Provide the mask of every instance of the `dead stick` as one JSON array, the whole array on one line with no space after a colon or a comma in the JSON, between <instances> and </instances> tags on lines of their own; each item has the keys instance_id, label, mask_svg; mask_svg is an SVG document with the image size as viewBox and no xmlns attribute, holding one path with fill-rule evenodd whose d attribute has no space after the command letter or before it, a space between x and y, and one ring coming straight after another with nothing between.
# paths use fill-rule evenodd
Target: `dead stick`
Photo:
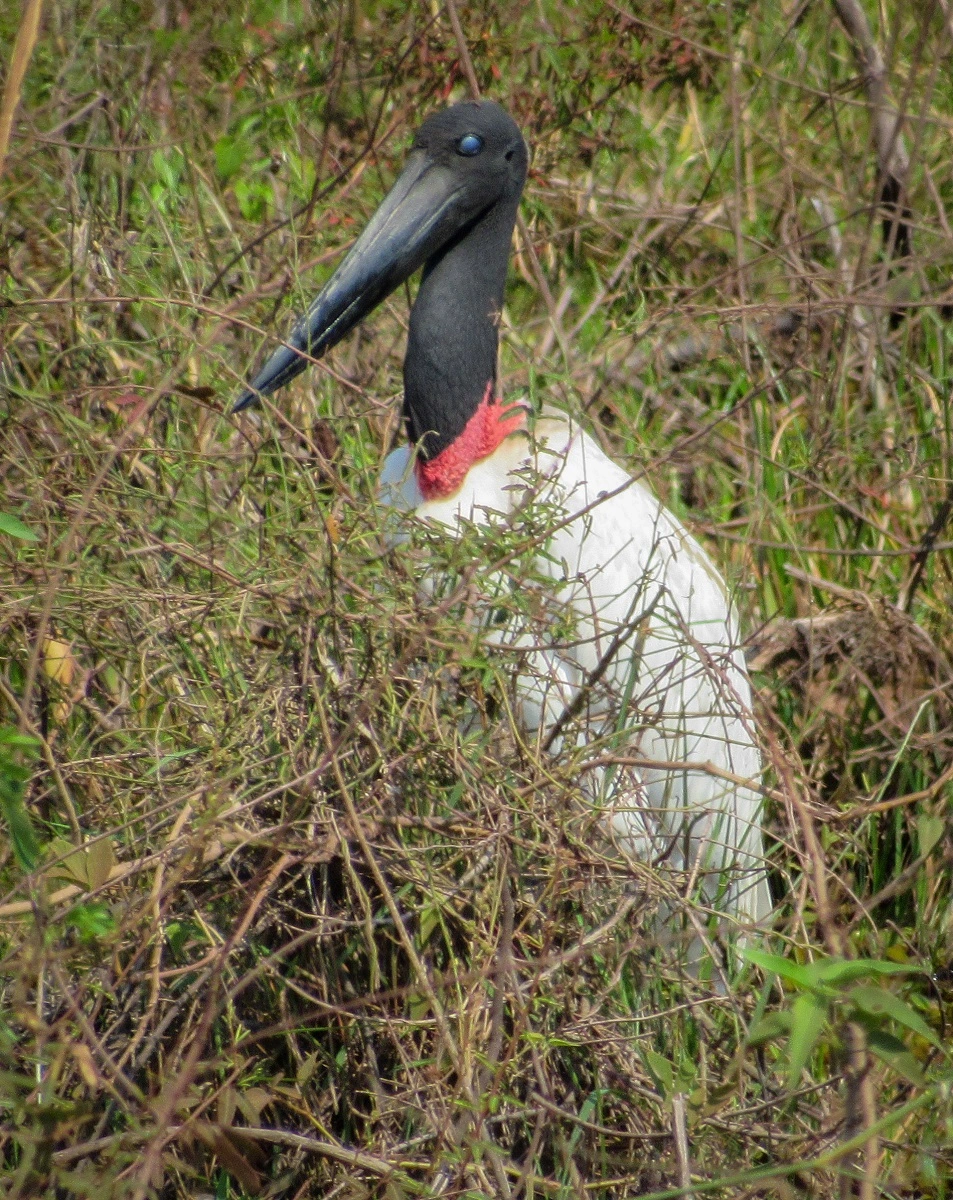
<instances>
[{"instance_id":1,"label":"dead stick","mask_svg":"<svg viewBox=\"0 0 953 1200\"><path fill-rule=\"evenodd\" d=\"M691 1195L691 1172L686 1122L685 1101L685 1096L679 1092L672 1096L673 1132L679 1175L679 1182L686 1195Z\"/></svg>"},{"instance_id":2,"label":"dead stick","mask_svg":"<svg viewBox=\"0 0 953 1200\"><path fill-rule=\"evenodd\" d=\"M909 256L911 248L910 214L904 198L910 165L909 157L901 130L901 118L887 97L887 67L874 38L866 13L859 0L833 0L835 10L849 38L862 75L870 113L880 179L880 200L893 215L884 225L884 241L887 248L892 244L899 257Z\"/></svg>"},{"instance_id":3,"label":"dead stick","mask_svg":"<svg viewBox=\"0 0 953 1200\"><path fill-rule=\"evenodd\" d=\"M14 118L20 99L25 76L38 35L42 4L42 0L27 0L12 52L7 79L0 104L0 177L2 175L11 135Z\"/></svg>"}]
</instances>

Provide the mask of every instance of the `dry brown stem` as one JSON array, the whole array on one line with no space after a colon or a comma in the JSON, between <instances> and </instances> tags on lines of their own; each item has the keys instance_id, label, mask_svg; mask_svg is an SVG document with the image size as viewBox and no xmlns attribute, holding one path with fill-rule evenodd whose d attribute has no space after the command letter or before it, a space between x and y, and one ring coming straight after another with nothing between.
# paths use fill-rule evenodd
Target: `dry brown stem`
<instances>
[{"instance_id":1,"label":"dry brown stem","mask_svg":"<svg viewBox=\"0 0 953 1200\"><path fill-rule=\"evenodd\" d=\"M888 75L886 63L873 35L865 10L859 0L833 0L835 10L848 35L861 71L869 108L880 181L880 200L893 214L893 230L887 230L885 241L901 257L910 252L910 217L907 194L910 159L903 134L901 115L889 100L887 83Z\"/></svg>"},{"instance_id":2,"label":"dry brown stem","mask_svg":"<svg viewBox=\"0 0 953 1200\"><path fill-rule=\"evenodd\" d=\"M12 51L5 84L0 104L0 178L2 178L16 112L20 99L24 80L38 35L42 8L42 0L27 0Z\"/></svg>"}]
</instances>

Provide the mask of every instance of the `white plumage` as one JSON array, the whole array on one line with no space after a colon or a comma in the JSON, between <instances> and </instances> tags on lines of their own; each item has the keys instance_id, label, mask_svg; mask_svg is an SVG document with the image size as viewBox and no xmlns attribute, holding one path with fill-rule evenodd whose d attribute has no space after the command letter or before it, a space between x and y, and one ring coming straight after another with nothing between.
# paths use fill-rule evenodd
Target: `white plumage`
<instances>
[{"instance_id":1,"label":"white plumage","mask_svg":"<svg viewBox=\"0 0 953 1200\"><path fill-rule=\"evenodd\" d=\"M764 868L758 785L762 767L751 716L751 695L726 586L702 547L642 484L632 479L585 433L556 413L533 422L532 432L512 433L492 455L472 465L460 490L448 499L426 500L419 490L407 446L388 455L381 479L383 501L452 528L461 517L477 523L506 520L526 502L528 491L553 513L553 530L538 561L538 572L554 582L548 604L554 621L571 612L573 633L556 643L535 623L490 631L488 638L519 653L518 691L522 725L544 745L564 729L575 728L595 759L624 759L580 771L584 796L606 814L606 824L627 854L692 873L703 901L747 926L762 922L772 909Z\"/></svg>"}]
</instances>

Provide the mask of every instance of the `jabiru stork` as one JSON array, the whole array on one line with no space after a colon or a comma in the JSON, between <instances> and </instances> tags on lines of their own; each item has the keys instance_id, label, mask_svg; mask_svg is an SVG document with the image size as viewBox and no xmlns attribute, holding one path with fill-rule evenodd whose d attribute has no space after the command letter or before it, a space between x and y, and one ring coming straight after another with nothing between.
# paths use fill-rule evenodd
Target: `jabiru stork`
<instances>
[{"instance_id":1,"label":"jabiru stork","mask_svg":"<svg viewBox=\"0 0 953 1200\"><path fill-rule=\"evenodd\" d=\"M409 314L403 406L408 444L387 456L381 487L386 501L451 530L460 522L518 521L529 491L554 515L537 568L547 582L559 635L513 624L487 631L489 640L516 651L520 716L526 732L548 749L575 739L583 794L605 814L603 825L628 855L677 867L705 905L749 928L763 921L772 908L764 864L759 779L763 767L751 715L751 693L726 584L698 542L643 484L630 478L576 423L557 411L533 417L522 402L506 403L497 394L498 331L513 232L528 165L528 151L518 125L498 103L462 102L427 117L417 132L404 171L285 344L274 352L233 406L239 412L285 384L347 334L388 295L423 266L422 280Z\"/></svg>"}]
</instances>

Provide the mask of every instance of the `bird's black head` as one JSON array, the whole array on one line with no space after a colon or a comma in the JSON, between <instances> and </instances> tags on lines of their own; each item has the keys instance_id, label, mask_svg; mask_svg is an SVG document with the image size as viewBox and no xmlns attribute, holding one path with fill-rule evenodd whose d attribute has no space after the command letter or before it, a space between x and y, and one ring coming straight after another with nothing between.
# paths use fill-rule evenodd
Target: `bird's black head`
<instances>
[{"instance_id":1,"label":"bird's black head","mask_svg":"<svg viewBox=\"0 0 953 1200\"><path fill-rule=\"evenodd\" d=\"M490 101L469 101L459 103L429 116L418 130L412 145L411 156L419 152L425 155L432 170L444 171L457 180L461 193L461 209L470 208L479 211L499 202L518 203L525 183L528 165L528 151L520 130L510 115L497 103Z\"/></svg>"},{"instance_id":2,"label":"bird's black head","mask_svg":"<svg viewBox=\"0 0 953 1200\"><path fill-rule=\"evenodd\" d=\"M404 170L374 216L289 338L289 345L278 348L239 399L234 411L246 408L292 379L307 365L308 356L317 357L343 337L383 299L425 263L427 279L464 239L484 231L485 254L493 257L492 271L477 250L472 288L489 287L497 313L502 302L502 284L515 215L527 173L528 151L518 126L502 107L491 101L458 103L427 118L416 134Z\"/></svg>"}]
</instances>

